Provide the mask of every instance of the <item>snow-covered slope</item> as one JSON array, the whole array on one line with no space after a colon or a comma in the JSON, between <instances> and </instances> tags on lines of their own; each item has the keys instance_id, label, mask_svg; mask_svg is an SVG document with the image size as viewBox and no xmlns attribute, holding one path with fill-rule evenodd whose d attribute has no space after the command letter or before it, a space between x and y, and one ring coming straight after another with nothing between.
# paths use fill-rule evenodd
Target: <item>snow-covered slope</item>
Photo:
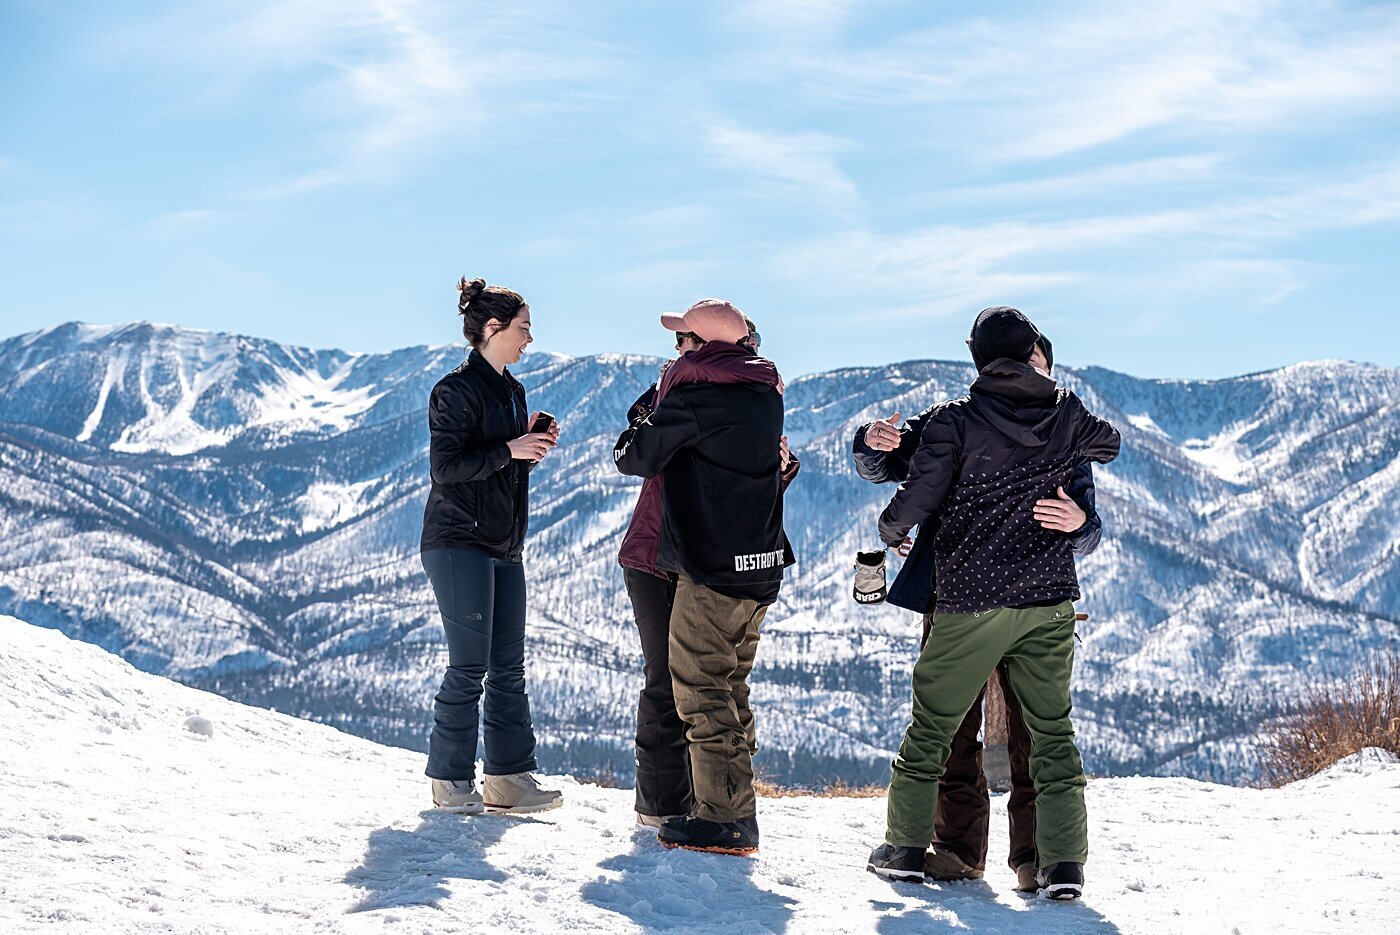
<instances>
[{"instance_id":1,"label":"snow-covered slope","mask_svg":"<svg viewBox=\"0 0 1400 935\"><path fill-rule=\"evenodd\" d=\"M461 359L461 349L420 347L373 355L285 347L265 340L146 324L113 327L70 324L0 342L0 610L114 650L145 670L332 724L380 741L421 748L444 650L417 547L427 474L424 402L431 384ZM1144 380L1097 368L1063 371L1063 381L1124 430L1124 456L1096 475L1107 533L1101 550L1081 565L1088 611L1075 685L1079 732L1090 768L1098 774L1178 774L1238 781L1252 775L1251 740L1260 723L1294 699L1303 683L1346 675L1370 652L1400 640L1400 370L1326 361L1220 381ZM849 598L851 553L874 542L875 516L892 491L863 483L850 468L849 438L857 423L965 392L969 364L917 361L816 374L789 381L786 428L805 466L787 498L787 524L800 560L766 623L753 690L764 712L761 768L781 781L880 780L908 716L908 680L918 628L911 614L858 606ZM579 358L536 353L517 369L535 405L562 416L565 442L536 471L532 489L530 679L543 761L555 769L631 776L630 738L641 666L615 554L637 487L614 471L609 454L627 406L652 377L659 360L618 354Z\"/></svg>"},{"instance_id":2,"label":"snow-covered slope","mask_svg":"<svg viewBox=\"0 0 1400 935\"><path fill-rule=\"evenodd\" d=\"M865 856L883 831L883 799L760 799L762 852L752 860L665 850L632 827L631 792L561 780L566 807L534 818L460 817L427 810L422 757L297 719L241 705L140 672L96 647L0 616L0 860L0 930L9 933L513 933L884 933L946 931L1075 933L1290 932L1382 932L1393 922L1400 865L1400 762L1376 751L1283 790L1239 789L1180 779L1093 780L1089 787L1092 851L1083 903L1056 904L1017 895L1010 870L993 865L984 881L926 886L884 883L863 870ZM1006 850L1004 813L998 797L993 818L993 856Z\"/></svg>"}]
</instances>

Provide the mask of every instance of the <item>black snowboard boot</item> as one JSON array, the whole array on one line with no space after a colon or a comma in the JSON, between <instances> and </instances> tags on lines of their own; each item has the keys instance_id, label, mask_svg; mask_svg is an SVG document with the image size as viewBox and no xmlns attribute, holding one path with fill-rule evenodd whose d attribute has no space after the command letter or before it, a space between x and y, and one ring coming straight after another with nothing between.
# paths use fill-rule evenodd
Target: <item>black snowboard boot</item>
<instances>
[{"instance_id":1,"label":"black snowboard boot","mask_svg":"<svg viewBox=\"0 0 1400 935\"><path fill-rule=\"evenodd\" d=\"M708 852L744 856L755 854L758 850L759 838L756 816L750 816L731 823L719 823L695 817L683 817L671 818L664 821L658 833L658 840L665 846Z\"/></svg>"},{"instance_id":2,"label":"black snowboard boot","mask_svg":"<svg viewBox=\"0 0 1400 935\"><path fill-rule=\"evenodd\" d=\"M887 879L911 882L923 882L925 878L924 849L887 844L882 844L872 852L867 864L867 870Z\"/></svg>"},{"instance_id":3,"label":"black snowboard boot","mask_svg":"<svg viewBox=\"0 0 1400 935\"><path fill-rule=\"evenodd\" d=\"M1037 873L1037 881L1045 898L1056 900L1072 900L1081 897L1084 880L1083 864L1075 862L1058 862L1039 869Z\"/></svg>"}]
</instances>

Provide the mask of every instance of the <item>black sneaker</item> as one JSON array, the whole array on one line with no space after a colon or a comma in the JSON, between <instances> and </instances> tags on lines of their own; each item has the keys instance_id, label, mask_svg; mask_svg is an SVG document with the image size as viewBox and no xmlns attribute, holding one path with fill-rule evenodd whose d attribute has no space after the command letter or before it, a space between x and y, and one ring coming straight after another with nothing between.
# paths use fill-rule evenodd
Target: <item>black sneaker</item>
<instances>
[{"instance_id":1,"label":"black sneaker","mask_svg":"<svg viewBox=\"0 0 1400 935\"><path fill-rule=\"evenodd\" d=\"M867 864L867 870L887 879L912 882L923 882L925 878L924 849L886 844L882 844L872 852Z\"/></svg>"},{"instance_id":2,"label":"black sneaker","mask_svg":"<svg viewBox=\"0 0 1400 935\"><path fill-rule=\"evenodd\" d=\"M695 817L680 817L667 819L662 825L658 833L659 842L668 847L741 856L753 855L758 849L759 837L756 816L750 816L732 823L719 823Z\"/></svg>"},{"instance_id":3,"label":"black sneaker","mask_svg":"<svg viewBox=\"0 0 1400 935\"><path fill-rule=\"evenodd\" d=\"M1042 894L1045 898L1057 900L1073 900L1081 897L1084 880L1083 864L1075 862L1058 862L1039 869L1036 877Z\"/></svg>"}]
</instances>

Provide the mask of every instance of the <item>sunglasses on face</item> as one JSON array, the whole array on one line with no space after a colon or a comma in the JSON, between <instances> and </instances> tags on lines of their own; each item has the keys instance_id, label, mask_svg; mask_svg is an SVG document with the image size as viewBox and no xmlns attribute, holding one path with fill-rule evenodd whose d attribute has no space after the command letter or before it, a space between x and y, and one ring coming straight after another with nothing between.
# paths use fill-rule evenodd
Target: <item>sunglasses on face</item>
<instances>
[{"instance_id":1,"label":"sunglasses on face","mask_svg":"<svg viewBox=\"0 0 1400 935\"><path fill-rule=\"evenodd\" d=\"M740 343L745 343L752 347L754 350L758 350L761 346L761 334L756 330L751 332L750 332L746 339Z\"/></svg>"},{"instance_id":2,"label":"sunglasses on face","mask_svg":"<svg viewBox=\"0 0 1400 935\"><path fill-rule=\"evenodd\" d=\"M678 351L685 340L689 340L698 345L703 346L706 342L699 338L695 333L689 332L677 332L675 346Z\"/></svg>"}]
</instances>

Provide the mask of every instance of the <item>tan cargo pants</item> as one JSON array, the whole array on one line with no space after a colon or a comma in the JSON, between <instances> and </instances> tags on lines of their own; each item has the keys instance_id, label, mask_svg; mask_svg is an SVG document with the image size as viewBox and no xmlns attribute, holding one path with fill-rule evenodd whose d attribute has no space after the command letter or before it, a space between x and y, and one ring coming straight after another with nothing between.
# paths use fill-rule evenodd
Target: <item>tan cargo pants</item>
<instances>
[{"instance_id":1,"label":"tan cargo pants","mask_svg":"<svg viewBox=\"0 0 1400 935\"><path fill-rule=\"evenodd\" d=\"M686 723L694 801L693 816L720 823L730 823L756 814L752 760L757 748L754 718L749 706L748 676L754 664L760 625L767 607L756 602L726 597L681 575L678 580L670 624L670 666L677 712Z\"/></svg>"}]
</instances>

